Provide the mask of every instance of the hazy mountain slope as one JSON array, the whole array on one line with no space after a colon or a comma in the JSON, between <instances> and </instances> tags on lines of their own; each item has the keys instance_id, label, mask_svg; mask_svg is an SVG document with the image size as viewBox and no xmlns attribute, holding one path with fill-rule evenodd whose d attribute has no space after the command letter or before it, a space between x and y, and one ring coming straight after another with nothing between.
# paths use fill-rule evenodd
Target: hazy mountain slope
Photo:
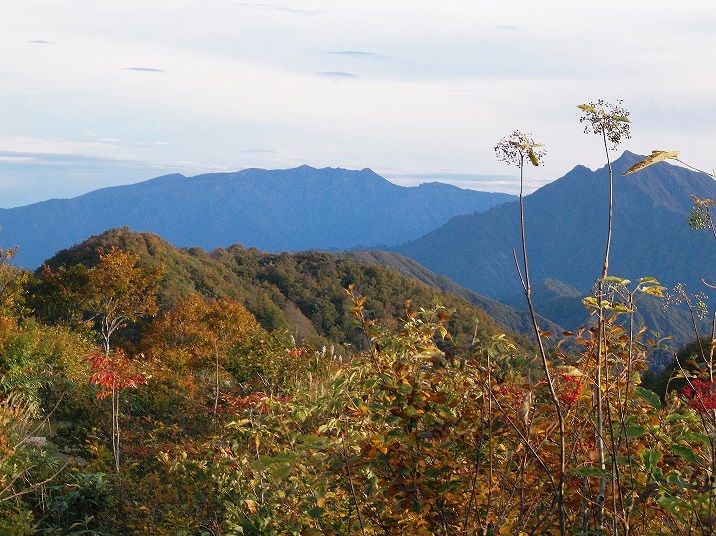
<instances>
[{"instance_id":1,"label":"hazy mountain slope","mask_svg":"<svg viewBox=\"0 0 716 536\"><path fill-rule=\"evenodd\" d=\"M687 219L692 203L691 194L704 198L716 198L716 181L705 175L665 163L661 163L623 178L620 174L642 157L627 152L613 164L615 176L614 230L611 257L610 273L634 280L644 276L655 276L668 287L683 281L692 289L701 290L701 277L711 277L716 260L716 246L712 236L688 229ZM594 171L578 166L562 178L539 189L525 199L528 244L532 282L548 278L558 279L586 293L600 274L606 235L608 188L607 167ZM513 260L512 249L520 251L518 202L512 202L497 206L483 213L456 217L441 228L393 250L414 259L422 265L482 295L503 300L521 291Z\"/></svg>"},{"instance_id":2,"label":"hazy mountain slope","mask_svg":"<svg viewBox=\"0 0 716 536\"><path fill-rule=\"evenodd\" d=\"M673 358L673 352L682 346L694 340L695 336L691 316L683 307L674 306L664 307L664 300L648 296L640 296L636 304L636 311L634 319L636 326L646 325L648 329L648 335L655 340L669 336L670 340L664 341L666 349L651 352L649 358L649 367L657 371ZM593 320L589 317L588 312L582 302L586 294L560 281L552 279L545 279L532 285L531 294L535 310L540 314L568 330L573 331ZM515 309L521 315L525 315L526 307L524 292L504 300L504 303ZM697 326L702 334L708 333L710 329L708 319L697 319ZM493 315L496 320L500 316ZM490 308L484 308L490 313Z\"/></svg>"},{"instance_id":3,"label":"hazy mountain slope","mask_svg":"<svg viewBox=\"0 0 716 536\"><path fill-rule=\"evenodd\" d=\"M431 183L409 188L395 185L368 169L358 171L303 166L294 169L273 171L250 169L233 173L209 174L188 178L176 173L136 184L102 189L71 199L53 200L11 209L0 209L0 246L21 246L16 260L19 265L34 268L53 253L110 228L128 226L134 230L156 233L177 246L198 246L207 250L239 243L269 251L329 250L359 246L396 245L420 236L442 225L455 215L481 211L515 197L506 194L477 192L439 183Z\"/></svg>"},{"instance_id":4,"label":"hazy mountain slope","mask_svg":"<svg viewBox=\"0 0 716 536\"><path fill-rule=\"evenodd\" d=\"M588 311L581 302L586 294L556 279L544 279L531 285L531 297L535 307L538 312L564 328L573 331L588 321ZM523 291L501 301L519 312L527 309L525 296Z\"/></svg>"}]
</instances>

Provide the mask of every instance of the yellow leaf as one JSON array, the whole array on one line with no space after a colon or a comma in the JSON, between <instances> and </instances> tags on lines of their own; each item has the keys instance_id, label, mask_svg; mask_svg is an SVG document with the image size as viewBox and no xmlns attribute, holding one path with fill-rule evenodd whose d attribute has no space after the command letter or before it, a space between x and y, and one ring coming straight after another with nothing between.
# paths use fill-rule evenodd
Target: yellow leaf
<instances>
[{"instance_id":1,"label":"yellow leaf","mask_svg":"<svg viewBox=\"0 0 716 536\"><path fill-rule=\"evenodd\" d=\"M641 290L646 294L649 294L658 297L663 297L663 292L667 288L659 285L655 285L653 286L645 287Z\"/></svg>"},{"instance_id":2,"label":"yellow leaf","mask_svg":"<svg viewBox=\"0 0 716 536\"><path fill-rule=\"evenodd\" d=\"M669 159L677 159L679 155L679 151L665 151L653 150L651 155L645 158L631 167L621 175L626 175L643 169L655 163Z\"/></svg>"},{"instance_id":3,"label":"yellow leaf","mask_svg":"<svg viewBox=\"0 0 716 536\"><path fill-rule=\"evenodd\" d=\"M250 499L245 499L244 502L249 510L252 514L256 514L257 513L257 509L255 501Z\"/></svg>"},{"instance_id":4,"label":"yellow leaf","mask_svg":"<svg viewBox=\"0 0 716 536\"><path fill-rule=\"evenodd\" d=\"M530 148L529 152L528 153L529 158L533 166L539 166L539 160L535 152Z\"/></svg>"},{"instance_id":5,"label":"yellow leaf","mask_svg":"<svg viewBox=\"0 0 716 536\"><path fill-rule=\"evenodd\" d=\"M596 113L597 111L595 107L591 105L586 104L582 104L577 106L580 109L585 112L592 113Z\"/></svg>"},{"instance_id":6,"label":"yellow leaf","mask_svg":"<svg viewBox=\"0 0 716 536\"><path fill-rule=\"evenodd\" d=\"M584 375L579 369L573 366L569 365L561 365L556 367L555 365L554 370L560 374L573 377L579 377Z\"/></svg>"}]
</instances>

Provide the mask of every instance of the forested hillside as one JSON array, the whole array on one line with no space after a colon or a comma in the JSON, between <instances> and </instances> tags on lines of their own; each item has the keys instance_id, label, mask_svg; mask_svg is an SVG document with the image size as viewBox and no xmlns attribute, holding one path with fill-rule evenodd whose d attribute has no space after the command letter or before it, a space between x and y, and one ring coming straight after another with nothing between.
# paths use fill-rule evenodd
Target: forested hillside
<instances>
[{"instance_id":1,"label":"forested hillside","mask_svg":"<svg viewBox=\"0 0 716 536\"><path fill-rule=\"evenodd\" d=\"M200 248L178 249L157 236L149 233L136 233L125 228L111 230L93 237L74 247L57 253L44 264L52 270L66 269L78 263L93 267L98 261L98 252L115 246L138 255L140 264L156 269L162 266L164 270L156 297L160 310L168 310L180 299L194 293L207 298L228 298L242 303L267 330L285 330L299 341L357 345L362 337L355 334L355 323L349 316L350 300L345 290L351 284L368 298L366 307L376 319L391 326L404 317L405 302L410 299L424 308L439 304L454 311L451 327L463 337L471 336L477 324L480 330L492 334L505 329L469 300L427 285L387 267L356 261L345 255L318 251L272 254L239 245L217 249L209 254ZM517 336L527 330L513 330ZM37 272L40 276L44 273L41 267Z\"/></svg>"}]
</instances>

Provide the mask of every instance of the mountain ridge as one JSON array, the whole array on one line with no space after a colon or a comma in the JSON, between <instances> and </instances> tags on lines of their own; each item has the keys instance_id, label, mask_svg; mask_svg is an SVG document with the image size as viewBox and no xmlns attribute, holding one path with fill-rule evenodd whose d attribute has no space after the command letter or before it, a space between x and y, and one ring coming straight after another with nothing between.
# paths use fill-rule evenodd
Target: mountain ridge
<instances>
[{"instance_id":1,"label":"mountain ridge","mask_svg":"<svg viewBox=\"0 0 716 536\"><path fill-rule=\"evenodd\" d=\"M700 288L700 281L716 262L716 252L710 236L689 230L687 219L692 203L691 194L704 198L716 198L716 181L706 175L666 163L660 163L626 177L619 175L643 157L627 152L612 163L615 174L614 229L609 273L634 280L653 275L668 287L683 281L692 289ZM556 279L587 293L601 272L606 236L608 191L606 166L593 172L580 164L561 178L542 187L524 198L527 245L533 282L548 278ZM512 250L521 251L518 202L507 202L480 213L456 216L443 226L417 239L390 250L413 259L430 270L443 275L481 295L500 300L520 293L521 289L514 265Z\"/></svg>"},{"instance_id":2,"label":"mountain ridge","mask_svg":"<svg viewBox=\"0 0 716 536\"><path fill-rule=\"evenodd\" d=\"M230 173L210 173L189 177L179 174L169 174L135 184L104 188L70 199L55 199L11 209L0 209L0 246L5 247L21 246L15 261L21 266L34 268L57 251L71 246L108 229L127 226L134 230L156 233L179 247L199 246L208 251L238 243L268 251L331 250L382 245L393 246L418 237L446 222L454 215L479 211L515 198L508 194L480 192L439 183L426 186L406 187L393 184L368 168L358 171L335 168L316 169L305 165L287 170L267 170L252 168Z\"/></svg>"}]
</instances>

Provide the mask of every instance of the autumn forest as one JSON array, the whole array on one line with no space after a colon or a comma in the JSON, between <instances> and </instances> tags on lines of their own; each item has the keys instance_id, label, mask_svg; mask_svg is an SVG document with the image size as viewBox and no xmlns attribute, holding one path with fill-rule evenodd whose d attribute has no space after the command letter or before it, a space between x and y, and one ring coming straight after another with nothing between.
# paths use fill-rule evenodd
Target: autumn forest
<instances>
[{"instance_id":1,"label":"autumn forest","mask_svg":"<svg viewBox=\"0 0 716 536\"><path fill-rule=\"evenodd\" d=\"M0 534L91 535L524 535L550 534L599 535L713 534L716 530L716 393L713 333L702 333L696 318L712 315L701 296L678 288L670 293L649 273L633 282L610 273L611 209L609 204L601 277L583 303L591 319L577 330L555 333L546 328L531 302L529 216L521 209L522 247L511 252L529 311L531 336L506 329L472 303L356 257L324 252L270 254L237 245L207 253L198 248L177 249L156 235L115 228L58 253L33 273L13 266L14 249L3 250L0 266ZM676 301L693 318L694 336L659 375L647 369L648 356L665 343L635 316L640 298ZM579 106L586 133L597 135L609 166L612 152L629 134L629 112L620 106L599 101ZM546 155L530 135L517 131L497 142L496 157L519 168L521 178ZM695 232L715 234L710 199L696 199L689 223ZM656 151L627 172L632 174L663 160L678 159L677 152Z\"/></svg>"}]
</instances>

